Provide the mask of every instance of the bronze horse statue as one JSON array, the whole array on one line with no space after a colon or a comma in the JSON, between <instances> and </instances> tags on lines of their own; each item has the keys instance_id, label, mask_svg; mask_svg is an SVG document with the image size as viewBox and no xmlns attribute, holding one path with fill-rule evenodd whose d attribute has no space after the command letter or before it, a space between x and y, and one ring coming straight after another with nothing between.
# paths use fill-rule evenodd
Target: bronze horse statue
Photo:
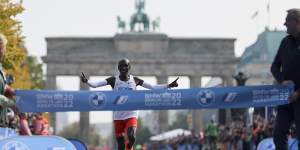
<instances>
[{"instance_id":1,"label":"bronze horse statue","mask_svg":"<svg viewBox=\"0 0 300 150\"><path fill-rule=\"evenodd\" d=\"M120 28L123 33L126 29L126 24L124 20L122 20L120 16L117 16L118 26L118 32Z\"/></svg>"},{"instance_id":2,"label":"bronze horse statue","mask_svg":"<svg viewBox=\"0 0 300 150\"><path fill-rule=\"evenodd\" d=\"M144 30L145 31L149 31L149 18L147 14L143 12L145 11L144 10L145 0L136 0L136 6L137 12L134 13L131 17L130 26L130 30L133 31L134 31L136 22L137 23L140 24L143 24ZM139 27L139 31L141 31L140 25Z\"/></svg>"}]
</instances>

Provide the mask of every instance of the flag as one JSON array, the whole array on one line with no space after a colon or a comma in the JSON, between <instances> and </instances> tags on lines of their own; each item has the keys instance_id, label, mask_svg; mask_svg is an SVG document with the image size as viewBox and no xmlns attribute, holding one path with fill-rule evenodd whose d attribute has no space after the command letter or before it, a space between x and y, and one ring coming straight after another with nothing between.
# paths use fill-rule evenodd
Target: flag
<instances>
[{"instance_id":1,"label":"flag","mask_svg":"<svg viewBox=\"0 0 300 150\"><path fill-rule=\"evenodd\" d=\"M251 19L253 19L257 17L258 15L258 11L255 11L251 17Z\"/></svg>"},{"instance_id":2,"label":"flag","mask_svg":"<svg viewBox=\"0 0 300 150\"><path fill-rule=\"evenodd\" d=\"M267 11L269 14L270 8L270 0L269 0L267 6Z\"/></svg>"}]
</instances>

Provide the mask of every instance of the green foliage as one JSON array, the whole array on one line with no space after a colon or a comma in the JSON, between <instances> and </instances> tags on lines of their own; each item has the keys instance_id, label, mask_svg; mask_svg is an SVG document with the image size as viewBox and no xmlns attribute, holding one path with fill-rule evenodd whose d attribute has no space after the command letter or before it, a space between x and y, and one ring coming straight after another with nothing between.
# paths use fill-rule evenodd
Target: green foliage
<instances>
[{"instance_id":1,"label":"green foliage","mask_svg":"<svg viewBox=\"0 0 300 150\"><path fill-rule=\"evenodd\" d=\"M24 46L24 38L21 34L21 28L22 26L20 21L19 21L15 18L16 16L24 11L24 9L22 5L22 1L17 2L10 0L0 0L0 32L5 35L8 41L6 48L6 51L4 60L2 64L7 74L12 74L15 78L15 82L12 86L15 88L30 89L31 87L31 83L28 66L24 65L24 63L26 60L27 54L26 50Z\"/></svg>"},{"instance_id":2,"label":"green foliage","mask_svg":"<svg viewBox=\"0 0 300 150\"><path fill-rule=\"evenodd\" d=\"M22 0L18 1L19 0L0 0L0 33L4 34L8 41L4 60L2 64L5 70L6 74L10 74L15 77L15 81L12 86L15 88L24 89L42 89L44 86L44 82L42 69L42 65L37 62L35 57L27 57L27 52L24 46L24 36L22 36L22 29L21 31L22 26L20 21L15 18L18 14L20 14L24 11L24 7L22 5Z\"/></svg>"},{"instance_id":3,"label":"green foliage","mask_svg":"<svg viewBox=\"0 0 300 150\"><path fill-rule=\"evenodd\" d=\"M187 116L187 114L181 111L177 111L179 112L176 112L176 120L171 124L170 129L170 130L180 128L184 129L188 129Z\"/></svg>"},{"instance_id":4,"label":"green foliage","mask_svg":"<svg viewBox=\"0 0 300 150\"><path fill-rule=\"evenodd\" d=\"M24 11L24 9L22 5L22 1L14 3L9 0L0 0L0 32L2 32L6 37L8 41L6 54L5 59L3 65L5 69L16 69L16 68L21 66L22 65L26 58L26 51L24 47L24 38L21 34L21 22L15 19L16 16Z\"/></svg>"},{"instance_id":5,"label":"green foliage","mask_svg":"<svg viewBox=\"0 0 300 150\"><path fill-rule=\"evenodd\" d=\"M148 127L144 127L141 120L139 118L138 121L138 127L136 135L137 136L136 140L136 144L141 144L141 145L146 142L150 140L148 139L152 136L151 132Z\"/></svg>"},{"instance_id":6,"label":"green foliage","mask_svg":"<svg viewBox=\"0 0 300 150\"><path fill-rule=\"evenodd\" d=\"M30 71L29 74L30 72L31 81L32 85L31 83L31 89L43 89L45 86L45 81L41 63L38 63L37 58L33 56L28 56L26 62L26 63L28 66Z\"/></svg>"}]
</instances>

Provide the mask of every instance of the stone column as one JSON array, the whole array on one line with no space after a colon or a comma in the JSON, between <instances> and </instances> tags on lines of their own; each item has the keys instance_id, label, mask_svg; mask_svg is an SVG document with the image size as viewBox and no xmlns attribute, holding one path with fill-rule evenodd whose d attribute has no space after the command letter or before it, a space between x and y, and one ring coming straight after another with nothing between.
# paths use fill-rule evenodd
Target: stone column
<instances>
[{"instance_id":1,"label":"stone column","mask_svg":"<svg viewBox=\"0 0 300 150\"><path fill-rule=\"evenodd\" d=\"M199 133L199 131L205 128L203 123L203 115L202 117L203 110L199 109L197 110L192 110L192 128L196 131L194 132ZM201 76L193 76L191 77L190 78L190 82L191 88L197 88L195 87L200 88L201 86Z\"/></svg>"},{"instance_id":2,"label":"stone column","mask_svg":"<svg viewBox=\"0 0 300 150\"><path fill-rule=\"evenodd\" d=\"M223 81L224 87L232 87L233 85L233 78L230 76L225 76L224 78L223 76ZM231 116L231 109L223 109L225 112L225 123L230 123L232 119Z\"/></svg>"},{"instance_id":3,"label":"stone column","mask_svg":"<svg viewBox=\"0 0 300 150\"><path fill-rule=\"evenodd\" d=\"M158 117L159 131L160 133L164 132L168 130L168 110L159 110L158 113ZM168 76L162 75L160 76L158 76L157 79L158 84L167 84L168 82Z\"/></svg>"},{"instance_id":4,"label":"stone column","mask_svg":"<svg viewBox=\"0 0 300 150\"><path fill-rule=\"evenodd\" d=\"M89 124L90 126L89 122L90 124L89 112L80 112L79 128L80 136L81 134L81 139L84 143L88 143L89 137L89 128L90 128ZM80 82L80 90L89 90L89 87L84 83Z\"/></svg>"},{"instance_id":5,"label":"stone column","mask_svg":"<svg viewBox=\"0 0 300 150\"><path fill-rule=\"evenodd\" d=\"M46 82L46 89L51 90L56 90L56 76L54 75L47 75ZM48 114L50 115L49 118L50 126L54 127L53 128L53 134L56 134L56 114L57 113L53 112Z\"/></svg>"}]
</instances>

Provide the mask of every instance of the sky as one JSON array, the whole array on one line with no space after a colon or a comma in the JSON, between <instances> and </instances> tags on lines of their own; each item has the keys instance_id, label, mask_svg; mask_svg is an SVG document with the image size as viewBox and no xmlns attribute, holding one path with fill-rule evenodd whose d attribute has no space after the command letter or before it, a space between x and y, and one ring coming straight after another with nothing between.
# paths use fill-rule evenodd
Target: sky
<instances>
[{"instance_id":1,"label":"sky","mask_svg":"<svg viewBox=\"0 0 300 150\"><path fill-rule=\"evenodd\" d=\"M206 38L210 37L215 38L236 38L235 49L236 56L240 56L246 47L253 43L256 39L258 34L262 32L267 25L271 29L286 30L283 25L285 18L287 9L300 7L300 0L216 0L146 0L145 11L149 16L151 21L159 16L161 20L159 32L167 34L170 37L191 37ZM117 23L116 16L120 15L128 24L130 16L134 13L134 0L24 0L23 4L25 11L16 18L21 21L23 26L23 34L25 37L25 44L30 54L38 57L45 56L47 52L45 38L48 37L68 37L72 36L83 37L111 37L115 35L117 31ZM74 83L74 85L70 84L64 84L58 85L62 89L72 89L76 90L78 79L61 77L57 79L57 83ZM157 82L149 76L149 82ZM269 4L269 14L267 10L268 3ZM188 87L185 83L184 87ZM103 79L98 77L97 79Z\"/></svg>"},{"instance_id":2,"label":"sky","mask_svg":"<svg viewBox=\"0 0 300 150\"><path fill-rule=\"evenodd\" d=\"M146 0L145 10L151 21L157 17L161 17L160 32L167 34L170 37L214 37L237 38L235 51L237 56L241 55L245 48L255 41L258 34L263 31L268 24L271 29L278 29L285 30L283 24L287 9L291 8L300 7L300 1L298 0L210 0ZM30 55L41 56L46 55L46 48L45 37L77 36L84 37L110 37L114 36L117 30L117 25L116 16L120 15L127 23L134 10L134 0L44 0L40 1L36 0L24 0L25 11L17 17L23 23L23 34L26 38L25 41ZM267 4L270 3L269 15L267 15ZM251 17L258 11L257 17Z\"/></svg>"}]
</instances>

